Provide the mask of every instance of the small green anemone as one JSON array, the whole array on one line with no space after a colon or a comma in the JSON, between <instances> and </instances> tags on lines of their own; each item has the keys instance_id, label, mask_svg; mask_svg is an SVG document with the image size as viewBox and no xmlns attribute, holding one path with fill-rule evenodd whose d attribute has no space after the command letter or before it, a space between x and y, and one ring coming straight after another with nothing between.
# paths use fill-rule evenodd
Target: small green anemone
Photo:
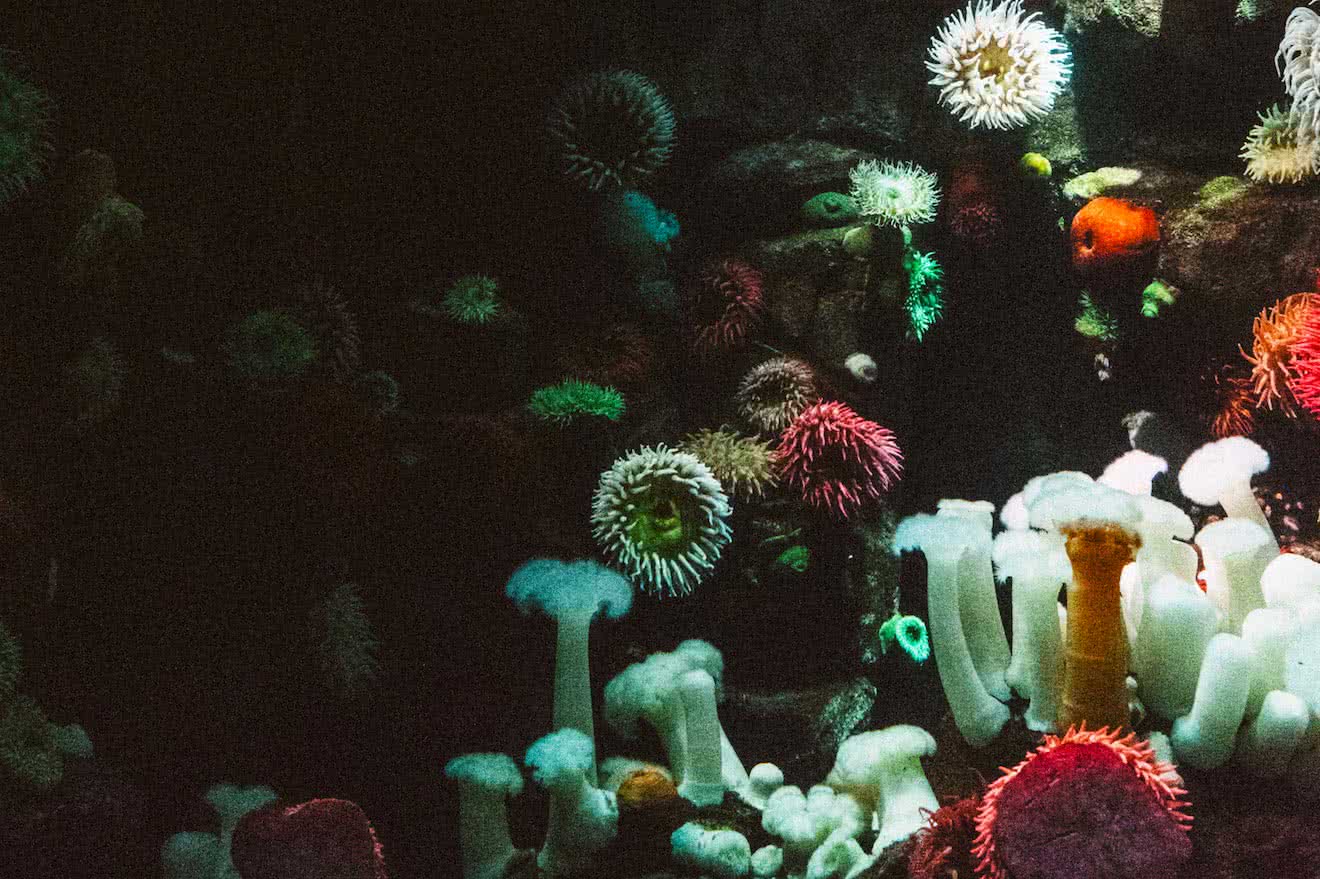
<instances>
[{"instance_id":1,"label":"small green anemone","mask_svg":"<svg viewBox=\"0 0 1320 879\"><path fill-rule=\"evenodd\" d=\"M51 149L48 138L49 118L49 100L44 92L0 66L0 205L41 177Z\"/></svg>"},{"instance_id":2,"label":"small green anemone","mask_svg":"<svg viewBox=\"0 0 1320 879\"><path fill-rule=\"evenodd\" d=\"M598 417L617 422L626 409L623 395L613 388L569 378L558 385L543 387L535 391L527 405L529 410L541 419L563 427L583 416Z\"/></svg>"},{"instance_id":3,"label":"small green anemone","mask_svg":"<svg viewBox=\"0 0 1320 879\"><path fill-rule=\"evenodd\" d=\"M1117 340L1119 328L1117 319L1110 312L1094 301L1090 294L1083 292L1079 299L1080 313L1074 323L1075 330L1082 335L1106 343L1111 343Z\"/></svg>"},{"instance_id":4,"label":"small green anemone","mask_svg":"<svg viewBox=\"0 0 1320 879\"><path fill-rule=\"evenodd\" d=\"M908 294L903 305L908 318L908 336L919 342L942 314L944 302L944 292L942 284L943 271L933 253L923 253L912 247L907 247L902 264L908 273Z\"/></svg>"},{"instance_id":5,"label":"small green anemone","mask_svg":"<svg viewBox=\"0 0 1320 879\"><path fill-rule=\"evenodd\" d=\"M483 275L469 275L458 279L449 289L443 298L443 305L446 312L451 319L459 323L469 325L485 325L497 317L501 309L498 284L494 279Z\"/></svg>"},{"instance_id":6,"label":"small green anemone","mask_svg":"<svg viewBox=\"0 0 1320 879\"><path fill-rule=\"evenodd\" d=\"M1153 318L1158 317L1163 310L1173 305L1176 300L1177 290L1159 279L1155 279L1142 291L1142 299L1141 312L1144 317Z\"/></svg>"},{"instance_id":7,"label":"small green anemone","mask_svg":"<svg viewBox=\"0 0 1320 879\"><path fill-rule=\"evenodd\" d=\"M314 340L310 333L292 317L280 311L262 310L249 315L231 329L226 340L225 349L232 367L242 376L253 381L273 381L295 378L303 373L316 358L317 352Z\"/></svg>"},{"instance_id":8,"label":"small green anemone","mask_svg":"<svg viewBox=\"0 0 1320 879\"><path fill-rule=\"evenodd\" d=\"M887 654L896 647L916 663L924 663L930 657L930 647L926 625L919 617L895 613L881 627L879 633L882 652Z\"/></svg>"},{"instance_id":9,"label":"small green anemone","mask_svg":"<svg viewBox=\"0 0 1320 879\"><path fill-rule=\"evenodd\" d=\"M794 545L784 550L776 559L776 563L780 568L798 574L805 573L809 568L811 556L810 549L804 545Z\"/></svg>"}]
</instances>

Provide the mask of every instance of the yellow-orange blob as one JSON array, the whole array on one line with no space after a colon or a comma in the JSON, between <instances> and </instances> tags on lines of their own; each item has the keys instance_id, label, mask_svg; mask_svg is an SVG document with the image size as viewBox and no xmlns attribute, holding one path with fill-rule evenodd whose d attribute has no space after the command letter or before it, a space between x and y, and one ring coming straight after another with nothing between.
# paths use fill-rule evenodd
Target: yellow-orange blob
<instances>
[{"instance_id":1,"label":"yellow-orange blob","mask_svg":"<svg viewBox=\"0 0 1320 879\"><path fill-rule=\"evenodd\" d=\"M1153 210L1117 198L1100 197L1093 199L1075 215L1071 228L1072 261L1075 270L1081 274L1096 275L1151 268L1160 240L1159 222Z\"/></svg>"},{"instance_id":2,"label":"yellow-orange blob","mask_svg":"<svg viewBox=\"0 0 1320 879\"><path fill-rule=\"evenodd\" d=\"M636 809L667 801L678 797L678 792L671 779L658 769L649 768L637 770L625 778L616 793L621 808Z\"/></svg>"}]
</instances>

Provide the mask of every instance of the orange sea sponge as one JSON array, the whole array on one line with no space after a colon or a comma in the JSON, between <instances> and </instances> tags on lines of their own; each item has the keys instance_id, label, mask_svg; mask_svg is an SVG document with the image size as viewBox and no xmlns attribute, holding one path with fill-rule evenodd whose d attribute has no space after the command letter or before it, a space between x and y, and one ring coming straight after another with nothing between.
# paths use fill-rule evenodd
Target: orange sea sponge
<instances>
[{"instance_id":1,"label":"orange sea sponge","mask_svg":"<svg viewBox=\"0 0 1320 879\"><path fill-rule=\"evenodd\" d=\"M1079 274L1098 276L1108 275L1139 276L1153 270L1160 239L1160 224L1153 210L1121 199L1098 197L1087 203L1074 217L1071 228L1072 264Z\"/></svg>"}]
</instances>

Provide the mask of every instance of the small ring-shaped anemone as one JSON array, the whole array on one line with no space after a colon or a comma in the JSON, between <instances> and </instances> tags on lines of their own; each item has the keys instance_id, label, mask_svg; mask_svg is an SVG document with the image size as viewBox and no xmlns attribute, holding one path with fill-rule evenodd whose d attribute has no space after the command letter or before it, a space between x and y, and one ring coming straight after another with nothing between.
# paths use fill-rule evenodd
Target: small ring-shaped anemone
<instances>
[{"instance_id":1,"label":"small ring-shaped anemone","mask_svg":"<svg viewBox=\"0 0 1320 879\"><path fill-rule=\"evenodd\" d=\"M926 625L919 617L895 613L881 627L879 633L882 652L888 654L892 648L897 647L914 662L919 664L925 662L930 657L930 645Z\"/></svg>"},{"instance_id":2,"label":"small ring-shaped anemone","mask_svg":"<svg viewBox=\"0 0 1320 879\"><path fill-rule=\"evenodd\" d=\"M645 591L671 595L687 594L712 571L722 549L733 537L727 522L731 509L725 492L708 467L694 456L661 445L642 448L618 459L601 477L593 499L593 534L611 562L621 569Z\"/></svg>"}]
</instances>

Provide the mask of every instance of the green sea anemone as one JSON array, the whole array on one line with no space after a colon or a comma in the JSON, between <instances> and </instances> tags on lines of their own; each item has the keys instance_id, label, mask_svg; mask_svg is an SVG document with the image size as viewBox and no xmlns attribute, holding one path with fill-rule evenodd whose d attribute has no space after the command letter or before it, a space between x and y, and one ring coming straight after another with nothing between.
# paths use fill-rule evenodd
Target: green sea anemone
<instances>
[{"instance_id":1,"label":"green sea anemone","mask_svg":"<svg viewBox=\"0 0 1320 879\"><path fill-rule=\"evenodd\" d=\"M895 646L916 663L924 663L930 657L930 647L926 625L919 617L894 613L880 628L879 633L882 653L888 654Z\"/></svg>"},{"instance_id":2,"label":"green sea anemone","mask_svg":"<svg viewBox=\"0 0 1320 879\"><path fill-rule=\"evenodd\" d=\"M813 227L832 228L846 225L856 220L859 216L856 203L850 196L836 192L826 192L817 195L807 201L801 208L801 216L806 225Z\"/></svg>"},{"instance_id":3,"label":"green sea anemone","mask_svg":"<svg viewBox=\"0 0 1320 879\"><path fill-rule=\"evenodd\" d=\"M1159 279L1155 279L1142 291L1142 299L1141 312L1144 317L1153 318L1159 316L1163 310L1173 305L1178 294L1176 289Z\"/></svg>"},{"instance_id":4,"label":"green sea anemone","mask_svg":"<svg viewBox=\"0 0 1320 879\"><path fill-rule=\"evenodd\" d=\"M356 585L346 583L338 586L310 612L310 621L317 643L318 664L330 689L344 697L351 697L364 691L379 675L379 663L376 656L379 645Z\"/></svg>"},{"instance_id":5,"label":"green sea anemone","mask_svg":"<svg viewBox=\"0 0 1320 879\"><path fill-rule=\"evenodd\" d=\"M798 574L805 573L810 567L811 553L809 547L800 544L789 547L781 552L775 561L776 565L785 570Z\"/></svg>"},{"instance_id":6,"label":"green sea anemone","mask_svg":"<svg viewBox=\"0 0 1320 879\"><path fill-rule=\"evenodd\" d=\"M904 309L908 319L908 336L918 342L922 341L926 333L940 317L944 308L943 271L933 253L924 254L909 245L905 252L903 264L908 274L908 293L904 302Z\"/></svg>"},{"instance_id":7,"label":"green sea anemone","mask_svg":"<svg viewBox=\"0 0 1320 879\"><path fill-rule=\"evenodd\" d=\"M850 171L851 195L862 218L874 224L901 227L930 222L935 218L940 196L935 175L912 163L895 163L887 161L864 160Z\"/></svg>"},{"instance_id":8,"label":"green sea anemone","mask_svg":"<svg viewBox=\"0 0 1320 879\"><path fill-rule=\"evenodd\" d=\"M1277 104L1259 115L1260 122L1251 129L1239 155L1247 164L1245 174L1254 181L1273 183L1299 183L1320 173L1320 141L1302 136L1300 115Z\"/></svg>"},{"instance_id":9,"label":"green sea anemone","mask_svg":"<svg viewBox=\"0 0 1320 879\"><path fill-rule=\"evenodd\" d=\"M1048 158L1038 152L1026 152L1019 161L1019 169L1024 176L1046 178L1052 176L1052 167Z\"/></svg>"},{"instance_id":10,"label":"green sea anemone","mask_svg":"<svg viewBox=\"0 0 1320 879\"><path fill-rule=\"evenodd\" d=\"M29 185L41 178L51 147L48 139L49 119L49 99L44 92L0 65L0 204L6 202Z\"/></svg>"},{"instance_id":11,"label":"green sea anemone","mask_svg":"<svg viewBox=\"0 0 1320 879\"><path fill-rule=\"evenodd\" d=\"M1084 292L1079 298L1080 313L1074 323L1075 330L1082 335L1108 344L1118 339L1118 321L1112 314L1097 303L1089 294Z\"/></svg>"},{"instance_id":12,"label":"green sea anemone","mask_svg":"<svg viewBox=\"0 0 1320 879\"><path fill-rule=\"evenodd\" d=\"M708 467L695 456L661 446L641 448L620 458L602 474L593 498L592 518L593 534L610 561L646 591L674 596L687 594L712 571L723 549L733 538L727 521L732 511L725 491Z\"/></svg>"},{"instance_id":13,"label":"green sea anemone","mask_svg":"<svg viewBox=\"0 0 1320 879\"><path fill-rule=\"evenodd\" d=\"M597 417L617 422L625 412L625 402L623 396L613 388L573 379L568 379L557 385L539 388L532 395L527 405L528 410L541 419L563 427L584 416Z\"/></svg>"},{"instance_id":14,"label":"green sea anemone","mask_svg":"<svg viewBox=\"0 0 1320 879\"><path fill-rule=\"evenodd\" d=\"M290 315L280 311L263 310L252 313L230 329L224 347L231 366L244 378L259 382L270 382L295 378L303 374L318 356L313 336Z\"/></svg>"},{"instance_id":15,"label":"green sea anemone","mask_svg":"<svg viewBox=\"0 0 1320 879\"><path fill-rule=\"evenodd\" d=\"M400 391L398 382L390 373L380 370L374 370L359 375L352 385L358 397L373 415L382 416L396 411L400 403Z\"/></svg>"},{"instance_id":16,"label":"green sea anemone","mask_svg":"<svg viewBox=\"0 0 1320 879\"><path fill-rule=\"evenodd\" d=\"M39 705L29 697L19 696L8 705L0 708L0 771L0 779L37 792L49 791L63 778L63 759L57 747L51 726Z\"/></svg>"},{"instance_id":17,"label":"green sea anemone","mask_svg":"<svg viewBox=\"0 0 1320 879\"><path fill-rule=\"evenodd\" d=\"M569 84L552 103L547 128L564 176L591 191L634 183L653 174L668 161L675 142L675 118L667 100L650 80L635 72L617 70L594 72Z\"/></svg>"},{"instance_id":18,"label":"green sea anemone","mask_svg":"<svg viewBox=\"0 0 1320 879\"><path fill-rule=\"evenodd\" d=\"M483 275L469 275L459 278L449 289L442 300L445 313L453 320L464 325L484 325L495 319L501 311L498 283L491 278Z\"/></svg>"}]
</instances>

